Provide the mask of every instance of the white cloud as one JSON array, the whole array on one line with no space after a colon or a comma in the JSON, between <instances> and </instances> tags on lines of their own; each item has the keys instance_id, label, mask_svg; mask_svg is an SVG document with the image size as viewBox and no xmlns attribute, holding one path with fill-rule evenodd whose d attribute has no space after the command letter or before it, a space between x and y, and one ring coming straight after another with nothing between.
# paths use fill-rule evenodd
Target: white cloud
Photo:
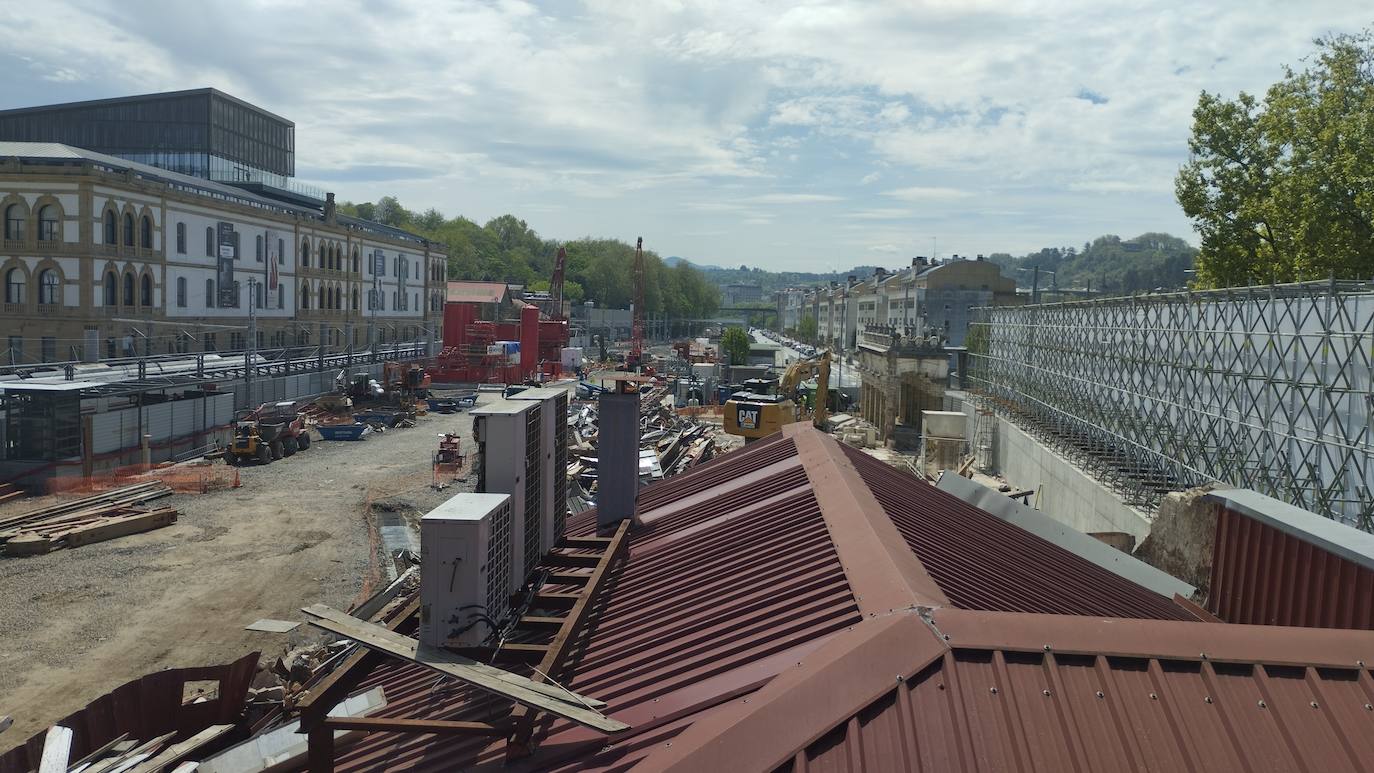
<instances>
[{"instance_id":1,"label":"white cloud","mask_svg":"<svg viewBox=\"0 0 1374 773\"><path fill-rule=\"evenodd\" d=\"M973 196L970 192L950 187L928 186L912 186L893 190L884 191L884 195L894 198L909 201L933 201L959 199Z\"/></svg>"},{"instance_id":2,"label":"white cloud","mask_svg":"<svg viewBox=\"0 0 1374 773\"><path fill-rule=\"evenodd\" d=\"M797 204L841 201L843 197L826 194L784 193L774 193L755 196L744 199L745 202L761 204Z\"/></svg>"},{"instance_id":3,"label":"white cloud","mask_svg":"<svg viewBox=\"0 0 1374 773\"><path fill-rule=\"evenodd\" d=\"M877 181L881 178L881 174L875 171L864 176L860 181L860 185L868 185Z\"/></svg>"}]
</instances>

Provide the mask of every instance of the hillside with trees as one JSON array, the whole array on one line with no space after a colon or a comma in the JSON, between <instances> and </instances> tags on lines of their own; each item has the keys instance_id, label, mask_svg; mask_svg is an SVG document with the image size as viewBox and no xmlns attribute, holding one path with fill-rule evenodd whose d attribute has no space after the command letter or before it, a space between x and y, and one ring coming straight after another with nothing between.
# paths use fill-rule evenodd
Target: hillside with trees
<instances>
[{"instance_id":1,"label":"hillside with trees","mask_svg":"<svg viewBox=\"0 0 1374 773\"><path fill-rule=\"evenodd\" d=\"M1019 257L1004 253L993 253L988 259L1001 266L1003 274L1016 280L1021 287L1031 287L1036 266L1040 269L1040 288L1045 289L1056 285L1065 289L1074 288L1100 290L1109 294L1126 294L1157 289L1182 289L1192 278L1188 272L1193 266L1198 250L1182 239L1165 233L1147 233L1125 240L1115 235L1103 235L1080 247L1050 247Z\"/></svg>"},{"instance_id":2,"label":"hillside with trees","mask_svg":"<svg viewBox=\"0 0 1374 773\"><path fill-rule=\"evenodd\" d=\"M590 300L599 307L628 308L633 296L632 271L634 246L615 239L584 238L563 243L543 238L524 221L508 213L481 225L460 215L449 219L433 208L419 214L406 209L393 197L387 196L374 203L342 203L339 212L405 229L448 246L448 278L523 284L534 290L548 289L558 246L567 248L564 296L575 304ZM669 267L654 251L644 251L646 279L645 300L646 312L680 318L711 316L719 306L719 291L702 273L684 260Z\"/></svg>"}]
</instances>

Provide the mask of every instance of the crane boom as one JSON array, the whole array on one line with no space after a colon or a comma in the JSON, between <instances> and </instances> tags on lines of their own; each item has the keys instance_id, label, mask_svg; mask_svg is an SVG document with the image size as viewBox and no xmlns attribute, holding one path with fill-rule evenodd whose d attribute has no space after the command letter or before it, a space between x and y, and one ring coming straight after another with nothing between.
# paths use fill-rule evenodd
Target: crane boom
<instances>
[{"instance_id":1,"label":"crane boom","mask_svg":"<svg viewBox=\"0 0 1374 773\"><path fill-rule=\"evenodd\" d=\"M644 332L645 275L642 245L643 241L642 237L638 237L635 252L633 266L633 284L634 294L632 318L631 357L634 366L638 366L642 359Z\"/></svg>"},{"instance_id":2,"label":"crane boom","mask_svg":"<svg viewBox=\"0 0 1374 773\"><path fill-rule=\"evenodd\" d=\"M554 310L553 318L560 320L566 319L563 313L563 298L565 271L567 254L565 248L559 246L556 255L553 274L550 285L550 296Z\"/></svg>"}]
</instances>

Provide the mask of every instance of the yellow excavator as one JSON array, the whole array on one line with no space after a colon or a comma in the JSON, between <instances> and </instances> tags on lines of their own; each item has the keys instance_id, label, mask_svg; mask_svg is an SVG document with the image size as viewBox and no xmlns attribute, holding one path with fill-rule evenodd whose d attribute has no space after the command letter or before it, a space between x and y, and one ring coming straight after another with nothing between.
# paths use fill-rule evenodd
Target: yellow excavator
<instances>
[{"instance_id":1,"label":"yellow excavator","mask_svg":"<svg viewBox=\"0 0 1374 773\"><path fill-rule=\"evenodd\" d=\"M797 362L788 367L781 379L751 379L744 382L745 389L731 396L724 406L724 428L727 433L744 437L746 444L780 431L783 425L795 422L803 418L797 406L802 401L799 389L805 378L815 375L817 383L813 401L812 421L817 428L824 429L828 413L830 354L827 350L818 357Z\"/></svg>"}]
</instances>

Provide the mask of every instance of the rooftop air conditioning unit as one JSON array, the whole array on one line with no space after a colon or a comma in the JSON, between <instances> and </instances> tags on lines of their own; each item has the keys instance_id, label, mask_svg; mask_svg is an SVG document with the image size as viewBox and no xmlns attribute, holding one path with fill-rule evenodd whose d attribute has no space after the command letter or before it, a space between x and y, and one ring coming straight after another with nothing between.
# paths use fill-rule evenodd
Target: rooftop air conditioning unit
<instances>
[{"instance_id":1,"label":"rooftop air conditioning unit","mask_svg":"<svg viewBox=\"0 0 1374 773\"><path fill-rule=\"evenodd\" d=\"M511 579L511 496L503 494L462 493L455 496L421 518L421 579L420 642L441 647L449 642L470 647L480 644L497 629L509 610Z\"/></svg>"},{"instance_id":2,"label":"rooftop air conditioning unit","mask_svg":"<svg viewBox=\"0 0 1374 773\"><path fill-rule=\"evenodd\" d=\"M522 587L529 573L539 561L542 515L541 483L544 464L542 450L542 404L538 401L503 399L471 410L477 449L477 491L483 493L509 494L511 498L511 585L507 592L513 593Z\"/></svg>"},{"instance_id":3,"label":"rooftop air conditioning unit","mask_svg":"<svg viewBox=\"0 0 1374 773\"><path fill-rule=\"evenodd\" d=\"M543 457L540 477L541 491L541 508L539 550L541 556L551 550L563 534L567 508L568 422L568 390L556 387L527 389L512 396L512 400L539 401L541 405L541 449Z\"/></svg>"}]
</instances>

